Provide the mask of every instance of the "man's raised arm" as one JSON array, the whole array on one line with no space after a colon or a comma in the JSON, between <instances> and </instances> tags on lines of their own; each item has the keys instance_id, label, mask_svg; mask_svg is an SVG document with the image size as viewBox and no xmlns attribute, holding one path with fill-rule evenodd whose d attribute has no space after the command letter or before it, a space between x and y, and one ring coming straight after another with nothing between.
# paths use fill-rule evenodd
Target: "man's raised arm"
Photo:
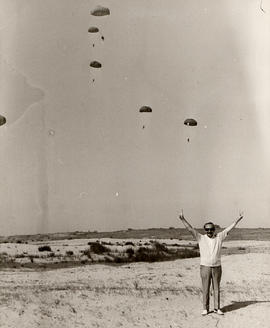
<instances>
[{"instance_id":1,"label":"man's raised arm","mask_svg":"<svg viewBox=\"0 0 270 328\"><path fill-rule=\"evenodd\" d=\"M242 220L244 215L243 216L243 212L240 212L239 215L239 217L229 226L222 231L222 233L225 233L226 235L234 228L235 228L238 223Z\"/></svg>"},{"instance_id":2,"label":"man's raised arm","mask_svg":"<svg viewBox=\"0 0 270 328\"><path fill-rule=\"evenodd\" d=\"M199 234L189 223L185 218L183 212L183 211L182 209L180 216L179 214L179 218L182 222L185 227L193 236L197 241Z\"/></svg>"}]
</instances>

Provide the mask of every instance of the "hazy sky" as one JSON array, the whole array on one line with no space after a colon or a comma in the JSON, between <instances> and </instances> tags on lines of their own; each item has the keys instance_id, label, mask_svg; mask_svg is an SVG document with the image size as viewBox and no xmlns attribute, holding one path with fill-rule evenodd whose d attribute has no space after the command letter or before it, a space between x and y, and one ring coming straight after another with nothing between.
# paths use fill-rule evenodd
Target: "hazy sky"
<instances>
[{"instance_id":1,"label":"hazy sky","mask_svg":"<svg viewBox=\"0 0 270 328\"><path fill-rule=\"evenodd\" d=\"M196 228L210 219L222 226L230 224L238 215L240 209L245 210L245 218L240 227L270 227L270 149L269 109L270 63L270 1L263 1L264 13L258 0L169 0L118 0L98 2L90 0L0 0L0 57L1 61L0 114L6 116L8 123L0 129L1 150L0 154L1 180L0 188L1 234L33 233L51 231L94 230L104 231L131 228L182 226L177 219L177 212L183 207L186 216ZM93 17L89 13L97 5L109 6L111 16ZM190 116L198 121L198 127L187 127L183 123ZM152 106L153 114L139 114L139 108L144 105ZM91 60L98 60L104 66L100 69L89 68ZM97 35L88 33L89 26L97 26L101 30Z\"/></svg>"}]
</instances>

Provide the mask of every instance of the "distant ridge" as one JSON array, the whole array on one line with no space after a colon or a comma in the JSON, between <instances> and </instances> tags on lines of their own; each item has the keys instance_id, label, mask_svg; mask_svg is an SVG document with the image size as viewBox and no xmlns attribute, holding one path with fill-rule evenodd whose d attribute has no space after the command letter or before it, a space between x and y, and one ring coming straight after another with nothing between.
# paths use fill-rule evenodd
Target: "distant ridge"
<instances>
[{"instance_id":1,"label":"distant ridge","mask_svg":"<svg viewBox=\"0 0 270 328\"><path fill-rule=\"evenodd\" d=\"M128 228L127 230L123 230L107 232L89 231L85 232L81 231L48 233L44 234L3 236L0 237L0 243L17 242L21 243L51 240L76 239L110 238L123 239L130 239L128 238L140 239L144 238L151 239L169 239L192 240L192 237L186 229L170 227L171 228L158 228L138 229ZM226 240L270 240L270 228L236 228L231 232ZM197 229L200 233L204 233L203 229ZM218 232L223 229L217 229Z\"/></svg>"}]
</instances>

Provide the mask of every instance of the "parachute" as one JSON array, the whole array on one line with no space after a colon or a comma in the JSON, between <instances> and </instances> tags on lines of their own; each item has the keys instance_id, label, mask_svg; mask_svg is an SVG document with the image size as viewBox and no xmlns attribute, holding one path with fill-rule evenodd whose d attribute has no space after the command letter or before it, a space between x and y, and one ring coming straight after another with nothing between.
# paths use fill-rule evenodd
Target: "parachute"
<instances>
[{"instance_id":1,"label":"parachute","mask_svg":"<svg viewBox=\"0 0 270 328\"><path fill-rule=\"evenodd\" d=\"M186 126L190 126L192 127L197 126L197 121L195 119L189 118L185 120L184 123ZM189 131L187 138L187 142L189 143L191 139L190 136L191 131L188 129Z\"/></svg>"},{"instance_id":2,"label":"parachute","mask_svg":"<svg viewBox=\"0 0 270 328\"><path fill-rule=\"evenodd\" d=\"M184 123L185 125L190 126L197 126L197 121L195 119L189 118L185 120Z\"/></svg>"},{"instance_id":3,"label":"parachute","mask_svg":"<svg viewBox=\"0 0 270 328\"><path fill-rule=\"evenodd\" d=\"M104 7L100 6L97 6L96 8L91 11L91 15L96 16L103 16L110 15L110 11L109 8Z\"/></svg>"},{"instance_id":4,"label":"parachute","mask_svg":"<svg viewBox=\"0 0 270 328\"><path fill-rule=\"evenodd\" d=\"M148 114L151 113L152 113L152 108L148 106L142 106L139 111L141 114L140 113L141 119L142 129L144 129L149 126L150 126L151 119L151 115Z\"/></svg>"},{"instance_id":5,"label":"parachute","mask_svg":"<svg viewBox=\"0 0 270 328\"><path fill-rule=\"evenodd\" d=\"M152 109L148 106L142 106L139 111L142 113L151 113L152 111Z\"/></svg>"},{"instance_id":6,"label":"parachute","mask_svg":"<svg viewBox=\"0 0 270 328\"><path fill-rule=\"evenodd\" d=\"M4 125L6 122L6 118L4 116L0 115L0 126Z\"/></svg>"},{"instance_id":7,"label":"parachute","mask_svg":"<svg viewBox=\"0 0 270 328\"><path fill-rule=\"evenodd\" d=\"M90 33L95 33L99 32L99 28L93 26L89 28L88 31Z\"/></svg>"},{"instance_id":8,"label":"parachute","mask_svg":"<svg viewBox=\"0 0 270 328\"><path fill-rule=\"evenodd\" d=\"M101 68L102 66L102 64L97 61L93 61L90 63L90 67L97 68Z\"/></svg>"}]
</instances>

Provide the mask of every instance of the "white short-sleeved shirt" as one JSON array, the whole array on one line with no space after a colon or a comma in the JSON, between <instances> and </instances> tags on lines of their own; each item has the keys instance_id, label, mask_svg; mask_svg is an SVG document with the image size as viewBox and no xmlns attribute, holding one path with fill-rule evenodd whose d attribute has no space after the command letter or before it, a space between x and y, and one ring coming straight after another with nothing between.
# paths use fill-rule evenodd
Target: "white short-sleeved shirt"
<instances>
[{"instance_id":1,"label":"white short-sleeved shirt","mask_svg":"<svg viewBox=\"0 0 270 328\"><path fill-rule=\"evenodd\" d=\"M226 229L221 232L217 233L217 234L214 238L210 238L206 235L207 234L203 235L197 232L196 234L196 238L199 244L200 254L200 264L205 266L209 266L213 267L222 265L221 264L221 253L222 243L227 236L227 232Z\"/></svg>"}]
</instances>

